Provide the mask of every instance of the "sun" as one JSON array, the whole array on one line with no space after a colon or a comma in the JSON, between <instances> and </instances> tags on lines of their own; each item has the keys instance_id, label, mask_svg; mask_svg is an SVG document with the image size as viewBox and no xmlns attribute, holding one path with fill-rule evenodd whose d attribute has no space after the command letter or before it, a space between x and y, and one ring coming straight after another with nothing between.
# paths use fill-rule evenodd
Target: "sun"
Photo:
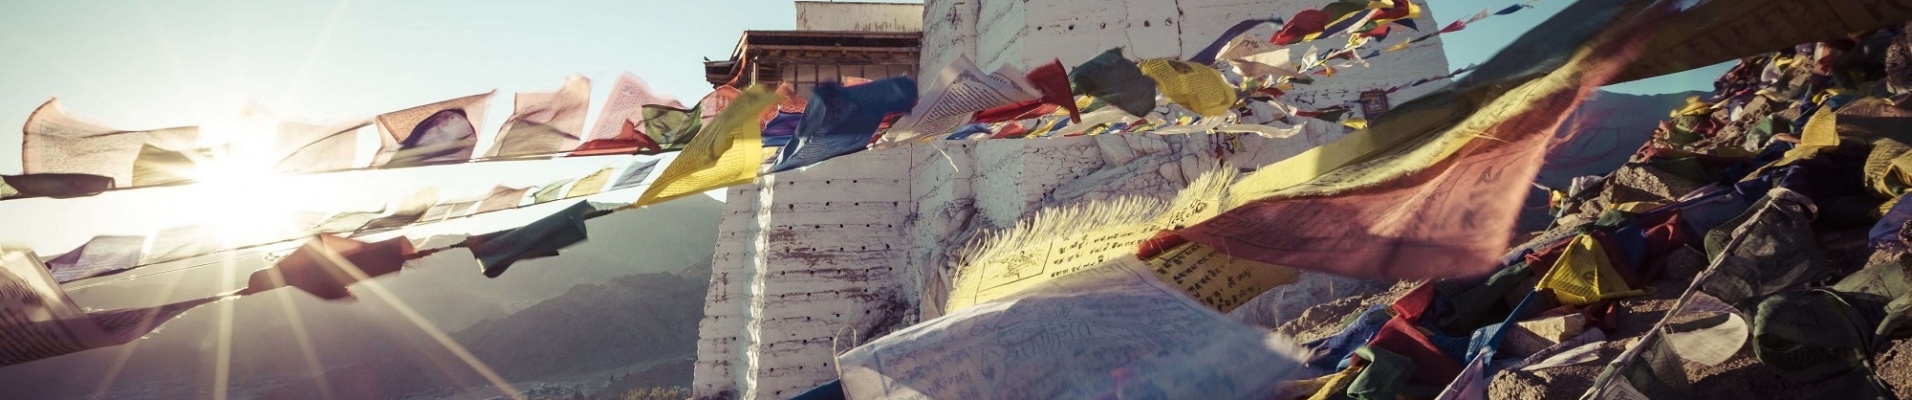
<instances>
[{"instance_id":1,"label":"sun","mask_svg":"<svg viewBox=\"0 0 1912 400\"><path fill-rule=\"evenodd\" d=\"M274 160L271 140L276 137L276 123L258 118L237 118L232 120L202 125L199 144L206 149L204 158L195 160L192 176L195 183L189 186L191 203L178 208L191 214L195 223L211 228L230 246L262 243L286 238L291 212L276 197L285 196L284 176L274 171Z\"/></svg>"}]
</instances>

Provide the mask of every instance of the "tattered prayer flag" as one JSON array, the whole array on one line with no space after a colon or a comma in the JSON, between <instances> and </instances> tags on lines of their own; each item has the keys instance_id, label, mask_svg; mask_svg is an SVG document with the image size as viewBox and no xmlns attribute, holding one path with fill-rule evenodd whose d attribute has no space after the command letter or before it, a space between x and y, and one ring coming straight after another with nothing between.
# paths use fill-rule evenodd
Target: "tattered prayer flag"
<instances>
[{"instance_id":1,"label":"tattered prayer flag","mask_svg":"<svg viewBox=\"0 0 1912 400\"><path fill-rule=\"evenodd\" d=\"M763 157L758 116L776 103L776 95L767 88L753 87L736 98L730 107L695 137L631 207L639 207L722 187L748 182L756 176Z\"/></svg>"},{"instance_id":2,"label":"tattered prayer flag","mask_svg":"<svg viewBox=\"0 0 1912 400\"><path fill-rule=\"evenodd\" d=\"M534 203L543 203L562 199L563 189L575 179L572 178L564 178L544 185L533 195Z\"/></svg>"},{"instance_id":3,"label":"tattered prayer flag","mask_svg":"<svg viewBox=\"0 0 1912 400\"><path fill-rule=\"evenodd\" d=\"M600 192L611 179L614 168L607 167L598 170L580 179L574 184L570 188L565 194L565 198L573 198L594 195Z\"/></svg>"},{"instance_id":4,"label":"tattered prayer flag","mask_svg":"<svg viewBox=\"0 0 1912 400\"><path fill-rule=\"evenodd\" d=\"M644 127L646 122L642 106L656 104L676 108L682 108L682 104L672 98L655 94L642 79L629 73L625 73L620 76L603 105L597 121L586 138L587 145L590 141L623 139L626 131L625 126Z\"/></svg>"},{"instance_id":5,"label":"tattered prayer flag","mask_svg":"<svg viewBox=\"0 0 1912 400\"><path fill-rule=\"evenodd\" d=\"M842 87L830 82L821 83L815 87L802 123L797 132L795 141L782 149L772 172L788 170L817 163L832 158L864 150L884 118L890 114L910 111L916 100L917 88L914 81L908 77L896 77L852 87Z\"/></svg>"},{"instance_id":6,"label":"tattered prayer flag","mask_svg":"<svg viewBox=\"0 0 1912 400\"><path fill-rule=\"evenodd\" d=\"M1501 10L1494 13L1496 15L1505 15L1514 13L1526 8L1532 7L1527 5L1516 4Z\"/></svg>"},{"instance_id":7,"label":"tattered prayer flag","mask_svg":"<svg viewBox=\"0 0 1912 400\"><path fill-rule=\"evenodd\" d=\"M1081 93L1101 99L1134 116L1145 116L1155 108L1157 91L1153 80L1146 77L1133 61L1124 58L1121 48L1115 48L1102 53L1079 66L1069 73L1070 80Z\"/></svg>"},{"instance_id":8,"label":"tattered prayer flag","mask_svg":"<svg viewBox=\"0 0 1912 400\"><path fill-rule=\"evenodd\" d=\"M140 264L147 238L142 236L96 236L81 246L66 253L45 261L56 281L63 283L125 269Z\"/></svg>"},{"instance_id":9,"label":"tattered prayer flag","mask_svg":"<svg viewBox=\"0 0 1912 400\"><path fill-rule=\"evenodd\" d=\"M237 294L248 295L282 287L294 287L325 300L338 300L354 297L347 286L363 280L398 272L415 250L409 240L402 236L371 243L321 233L269 268L254 271L248 279L248 286Z\"/></svg>"},{"instance_id":10,"label":"tattered prayer flag","mask_svg":"<svg viewBox=\"0 0 1912 400\"><path fill-rule=\"evenodd\" d=\"M1038 90L1042 102L1059 106L1065 109L1070 113L1071 121L1080 122L1079 110L1076 105L1066 70L1059 60L1052 60L1052 62L1038 67L1028 72L1026 76L1028 82Z\"/></svg>"},{"instance_id":11,"label":"tattered prayer flag","mask_svg":"<svg viewBox=\"0 0 1912 400\"><path fill-rule=\"evenodd\" d=\"M624 171L611 185L607 190L619 190L639 186L654 171L658 161L654 159L648 160L640 160L627 167Z\"/></svg>"},{"instance_id":12,"label":"tattered prayer flag","mask_svg":"<svg viewBox=\"0 0 1912 400\"><path fill-rule=\"evenodd\" d=\"M1231 191L1230 199L1251 200L1214 218L1176 232L1187 238L1247 259L1362 278L1414 279L1484 274L1498 267L1521 202L1530 191L1526 184L1537 172L1552 133L1571 109L1627 62L1657 16L1666 10L1654 9L1609 30L1611 36L1582 47L1564 66L1515 87L1505 95L1482 98L1486 106L1457 124L1446 122L1424 102L1451 102L1452 94L1424 97L1385 114L1368 129L1245 176ZM1608 6L1584 1L1575 6ZM1525 36L1508 49L1522 48ZM1496 55L1495 60L1519 61ZM1450 104L1433 104L1438 110Z\"/></svg>"},{"instance_id":13,"label":"tattered prayer flag","mask_svg":"<svg viewBox=\"0 0 1912 400\"><path fill-rule=\"evenodd\" d=\"M374 166L399 167L468 161L471 158L477 138L477 127L484 121L483 115L492 92L443 101L380 115L375 119L382 138L381 162L375 162Z\"/></svg>"},{"instance_id":14,"label":"tattered prayer flag","mask_svg":"<svg viewBox=\"0 0 1912 400\"><path fill-rule=\"evenodd\" d=\"M530 188L513 188L502 186L495 186L484 201L480 202L474 214L517 208L522 202Z\"/></svg>"},{"instance_id":15,"label":"tattered prayer flag","mask_svg":"<svg viewBox=\"0 0 1912 400\"><path fill-rule=\"evenodd\" d=\"M0 317L0 353L0 366L13 365L91 349L121 345L147 335L163 324L193 308L227 298L225 294L153 307L87 311L73 302L52 278L31 251L5 250L0 256L0 294Z\"/></svg>"},{"instance_id":16,"label":"tattered prayer flag","mask_svg":"<svg viewBox=\"0 0 1912 400\"><path fill-rule=\"evenodd\" d=\"M580 140L590 96L590 81L580 75L566 78L564 85L557 92L518 93L514 100L514 113L505 121L487 157L549 156L561 151L575 147Z\"/></svg>"},{"instance_id":17,"label":"tattered prayer flag","mask_svg":"<svg viewBox=\"0 0 1912 400\"><path fill-rule=\"evenodd\" d=\"M113 178L107 176L71 173L43 173L41 174L9 175L0 175L0 199L40 197L65 198L89 196L114 188Z\"/></svg>"},{"instance_id":18,"label":"tattered prayer flag","mask_svg":"<svg viewBox=\"0 0 1912 400\"><path fill-rule=\"evenodd\" d=\"M784 146L790 143L796 134L801 121L806 115L802 112L793 112L773 111L776 115L764 124L763 133L763 146Z\"/></svg>"},{"instance_id":19,"label":"tattered prayer flag","mask_svg":"<svg viewBox=\"0 0 1912 400\"><path fill-rule=\"evenodd\" d=\"M1205 117L1214 117L1224 115L1233 107L1237 100L1234 88L1228 84L1220 72L1203 65L1175 60L1161 59L1150 59L1139 63L1138 67L1142 74L1154 80L1162 94L1175 103Z\"/></svg>"},{"instance_id":20,"label":"tattered prayer flag","mask_svg":"<svg viewBox=\"0 0 1912 400\"><path fill-rule=\"evenodd\" d=\"M135 170L172 171L174 176L190 176L194 169L192 160L174 157L159 159L141 156L143 150L148 148L172 152L196 151L200 134L198 127L183 127L144 131L129 131L104 127L70 116L56 98L42 105L29 116L23 130L22 161L24 174L65 173L97 175L111 177L118 188L136 186Z\"/></svg>"},{"instance_id":21,"label":"tattered prayer flag","mask_svg":"<svg viewBox=\"0 0 1912 400\"><path fill-rule=\"evenodd\" d=\"M698 108L685 109L661 105L647 105L642 108L644 123L642 132L665 151L675 151L680 150L694 139L703 126L703 120L698 116L706 110L701 104Z\"/></svg>"},{"instance_id":22,"label":"tattered prayer flag","mask_svg":"<svg viewBox=\"0 0 1912 400\"><path fill-rule=\"evenodd\" d=\"M1321 33L1333 17L1320 10L1308 9L1297 13L1271 38L1271 42L1280 45L1291 45L1299 42L1308 35Z\"/></svg>"},{"instance_id":23,"label":"tattered prayer flag","mask_svg":"<svg viewBox=\"0 0 1912 400\"><path fill-rule=\"evenodd\" d=\"M605 211L599 211L588 202L580 201L574 205L519 228L470 237L464 243L476 257L485 276L489 278L497 278L516 261L556 256L561 249L588 239L585 220Z\"/></svg>"},{"instance_id":24,"label":"tattered prayer flag","mask_svg":"<svg viewBox=\"0 0 1912 400\"><path fill-rule=\"evenodd\" d=\"M1538 289L1550 289L1562 304L1582 306L1609 299L1630 295L1644 294L1644 291L1631 289L1618 273L1608 255L1594 236L1584 234L1574 238L1550 270L1539 280Z\"/></svg>"},{"instance_id":25,"label":"tattered prayer flag","mask_svg":"<svg viewBox=\"0 0 1912 400\"><path fill-rule=\"evenodd\" d=\"M1170 399L1261 399L1281 396L1283 381L1301 373L1300 350L1283 336L1233 320L1198 303L1160 281L1141 261L1127 255L1083 272L1053 281L1012 296L917 324L849 350L840 357L842 389L852 399L934 398L939 399L1159 398Z\"/></svg>"}]
</instances>

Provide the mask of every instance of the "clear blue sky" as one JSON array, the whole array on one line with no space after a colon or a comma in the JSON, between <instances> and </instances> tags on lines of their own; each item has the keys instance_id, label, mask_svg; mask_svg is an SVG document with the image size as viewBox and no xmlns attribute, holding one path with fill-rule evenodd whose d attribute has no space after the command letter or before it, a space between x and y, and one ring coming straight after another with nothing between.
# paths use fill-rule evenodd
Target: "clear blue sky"
<instances>
[{"instance_id":1,"label":"clear blue sky","mask_svg":"<svg viewBox=\"0 0 1912 400\"><path fill-rule=\"evenodd\" d=\"M789 0L570 0L566 1L338 0L311 1L161 0L138 1L11 1L0 14L0 54L7 60L0 72L0 129L17 130L35 107L56 95L74 114L115 127L138 129L199 124L229 116L249 100L281 116L318 121L370 115L497 89L482 135L495 131L509 111L511 92L555 90L566 75L581 74L593 80L593 106L600 104L617 75L628 70L646 79L656 90L689 101L708 92L699 61L727 57L743 29L793 29L794 5ZM26 241L38 247L64 249L96 233L131 234L178 222L161 219L132 224L130 220L165 215L136 193L191 199L191 193L154 189L97 199L23 201L0 204L0 219L54 230L9 229L0 233L0 242ZM401 197L410 186L437 185L450 197L480 194L493 183L534 184L603 167L604 160L579 159L525 164L435 168L391 174L372 188L319 179L308 185L384 199ZM1490 18L1444 37L1451 65L1457 68L1481 60L1567 4L1567 0L1542 0L1536 9ZM1719 67L1702 72L1614 88L1631 94L1707 89ZM1434 0L1431 10L1441 24L1487 9L1501 9L1517 0ZM0 137L0 174L19 172L18 136ZM267 197L262 202L299 200Z\"/></svg>"}]
</instances>

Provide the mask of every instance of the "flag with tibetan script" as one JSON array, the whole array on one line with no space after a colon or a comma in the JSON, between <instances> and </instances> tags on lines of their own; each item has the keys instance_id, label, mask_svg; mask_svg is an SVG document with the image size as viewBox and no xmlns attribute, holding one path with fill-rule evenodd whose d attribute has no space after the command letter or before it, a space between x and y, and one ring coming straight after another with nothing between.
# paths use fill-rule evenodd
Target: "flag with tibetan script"
<instances>
[{"instance_id":1,"label":"flag with tibetan script","mask_svg":"<svg viewBox=\"0 0 1912 400\"><path fill-rule=\"evenodd\" d=\"M915 103L918 88L910 77L896 77L845 88L831 81L816 85L793 143L781 149L778 161L771 171L775 172L793 169L864 150L887 115L909 111Z\"/></svg>"},{"instance_id":2,"label":"flag with tibetan script","mask_svg":"<svg viewBox=\"0 0 1912 400\"><path fill-rule=\"evenodd\" d=\"M488 158L552 156L561 151L570 149L576 146L583 128L590 95L590 81L580 76L567 77L564 84L557 92L518 93L514 100L514 113L503 124L493 146L487 154Z\"/></svg>"},{"instance_id":3,"label":"flag with tibetan script","mask_svg":"<svg viewBox=\"0 0 1912 400\"><path fill-rule=\"evenodd\" d=\"M645 127L645 118L642 108L647 105L663 105L676 108L682 108L682 104L672 98L653 93L644 80L632 74L626 73L619 77L600 111L598 120L586 138L587 142L608 139L613 139L623 136L622 126L626 124L637 127Z\"/></svg>"},{"instance_id":4,"label":"flag with tibetan script","mask_svg":"<svg viewBox=\"0 0 1912 400\"><path fill-rule=\"evenodd\" d=\"M771 88L753 87L733 100L728 108L697 134L632 207L639 207L727 186L748 182L756 176L764 158L761 142L760 115L775 105L777 98Z\"/></svg>"},{"instance_id":5,"label":"flag with tibetan script","mask_svg":"<svg viewBox=\"0 0 1912 400\"><path fill-rule=\"evenodd\" d=\"M126 187L174 183L189 179L194 172L197 160L203 153L199 147L200 132L197 126L138 131L109 128L72 117L55 98L42 105L29 116L23 130L22 154L23 172L27 174L56 173L78 173L111 177L116 187Z\"/></svg>"},{"instance_id":6,"label":"flag with tibetan script","mask_svg":"<svg viewBox=\"0 0 1912 400\"><path fill-rule=\"evenodd\" d=\"M452 99L380 115L376 120L382 143L381 154L374 166L391 167L403 167L434 164L463 162L471 159L477 140L477 129L484 121L483 116L492 93L488 93Z\"/></svg>"},{"instance_id":7,"label":"flag with tibetan script","mask_svg":"<svg viewBox=\"0 0 1912 400\"><path fill-rule=\"evenodd\" d=\"M153 332L161 325L193 308L229 297L220 295L150 307L88 311L77 304L62 291L47 270L30 251L0 250L0 339L0 366L13 365L93 349L125 344Z\"/></svg>"}]
</instances>

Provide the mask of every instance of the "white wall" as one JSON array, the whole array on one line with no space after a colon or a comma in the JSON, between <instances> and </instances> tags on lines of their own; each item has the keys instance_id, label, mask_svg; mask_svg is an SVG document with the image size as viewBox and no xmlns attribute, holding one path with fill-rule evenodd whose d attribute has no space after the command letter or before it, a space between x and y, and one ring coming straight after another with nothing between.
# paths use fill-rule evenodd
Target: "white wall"
<instances>
[{"instance_id":1,"label":"white wall","mask_svg":"<svg viewBox=\"0 0 1912 400\"><path fill-rule=\"evenodd\" d=\"M919 4L852 2L821 2L799 1L796 5L796 30L894 32L920 32L923 28L923 5Z\"/></svg>"}]
</instances>

